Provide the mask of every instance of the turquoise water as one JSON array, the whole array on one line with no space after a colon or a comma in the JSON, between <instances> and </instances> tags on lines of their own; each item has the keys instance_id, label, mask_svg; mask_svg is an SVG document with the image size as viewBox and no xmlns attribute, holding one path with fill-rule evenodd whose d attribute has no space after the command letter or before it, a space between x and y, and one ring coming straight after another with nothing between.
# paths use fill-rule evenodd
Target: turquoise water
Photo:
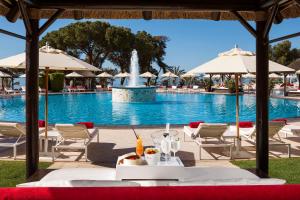
<instances>
[{"instance_id":1,"label":"turquoise water","mask_svg":"<svg viewBox=\"0 0 300 200\"><path fill-rule=\"evenodd\" d=\"M81 121L91 121L97 124L104 125L150 125L170 123L173 124L185 124L191 121L202 120L206 122L235 122L235 95L192 94L157 94L157 101L152 103L111 103L111 93L100 93L98 94L75 94L53 95L49 95L49 123L75 123ZM24 96L18 97L4 98L0 98L0 121L10 121L25 122L25 100ZM300 101L296 101L283 99L270 99L270 118L295 117L300 117ZM244 95L240 97L240 120L255 121L255 96ZM44 96L40 96L40 119L44 119Z\"/></svg>"}]
</instances>

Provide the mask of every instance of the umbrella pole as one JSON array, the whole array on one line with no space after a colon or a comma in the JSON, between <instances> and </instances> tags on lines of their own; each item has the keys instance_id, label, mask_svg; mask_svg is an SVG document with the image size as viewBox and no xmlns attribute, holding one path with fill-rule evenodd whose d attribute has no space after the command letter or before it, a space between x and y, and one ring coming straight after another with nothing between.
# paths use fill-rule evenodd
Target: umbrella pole
<instances>
[{"instance_id":1,"label":"umbrella pole","mask_svg":"<svg viewBox=\"0 0 300 200\"><path fill-rule=\"evenodd\" d=\"M49 67L46 67L45 70L45 152L47 152L48 144L48 81Z\"/></svg>"},{"instance_id":2,"label":"umbrella pole","mask_svg":"<svg viewBox=\"0 0 300 200\"><path fill-rule=\"evenodd\" d=\"M236 96L236 126L237 136L236 141L237 139L236 149L236 153L238 153L240 149L241 145L241 141L239 131L239 74L235 74L235 80Z\"/></svg>"}]
</instances>

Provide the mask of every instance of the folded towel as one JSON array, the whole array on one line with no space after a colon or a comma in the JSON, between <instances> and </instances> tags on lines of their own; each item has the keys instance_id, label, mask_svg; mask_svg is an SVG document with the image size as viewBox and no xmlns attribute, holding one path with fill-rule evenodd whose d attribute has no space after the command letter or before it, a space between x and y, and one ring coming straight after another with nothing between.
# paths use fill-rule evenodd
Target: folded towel
<instances>
[{"instance_id":1,"label":"folded towel","mask_svg":"<svg viewBox=\"0 0 300 200\"><path fill-rule=\"evenodd\" d=\"M81 124L86 126L87 129L91 129L94 128L94 123L92 122L79 122L76 124Z\"/></svg>"},{"instance_id":2,"label":"folded towel","mask_svg":"<svg viewBox=\"0 0 300 200\"><path fill-rule=\"evenodd\" d=\"M198 128L199 124L204 123L204 121L199 121L195 122L190 122L189 124L190 128Z\"/></svg>"}]
</instances>

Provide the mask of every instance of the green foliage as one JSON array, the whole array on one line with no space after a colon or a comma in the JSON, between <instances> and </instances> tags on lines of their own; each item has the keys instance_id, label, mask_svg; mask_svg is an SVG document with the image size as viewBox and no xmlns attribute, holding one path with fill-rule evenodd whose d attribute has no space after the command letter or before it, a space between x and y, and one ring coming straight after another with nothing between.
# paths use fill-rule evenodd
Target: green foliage
<instances>
[{"instance_id":1,"label":"green foliage","mask_svg":"<svg viewBox=\"0 0 300 200\"><path fill-rule=\"evenodd\" d=\"M106 30L111 26L107 23L98 21L92 22L88 21L86 22L79 22L70 24L56 31L48 33L44 36L40 42L40 46L46 45L47 41L51 47L65 51L69 54L78 58L85 54L85 60L89 63L101 69L103 63L107 57L110 51L107 42L105 35L106 35Z\"/></svg>"},{"instance_id":2,"label":"green foliage","mask_svg":"<svg viewBox=\"0 0 300 200\"><path fill-rule=\"evenodd\" d=\"M230 80L226 80L225 83L225 84L228 89L230 93L235 93L236 91L235 80L233 79L228 79Z\"/></svg>"},{"instance_id":3,"label":"green foliage","mask_svg":"<svg viewBox=\"0 0 300 200\"><path fill-rule=\"evenodd\" d=\"M269 51L269 59L273 61L281 64L286 66L288 65L295 60L300 57L300 49L293 48L292 50L291 46L291 42L289 41L284 41L282 42L277 44L273 46L270 46Z\"/></svg>"},{"instance_id":4,"label":"green foliage","mask_svg":"<svg viewBox=\"0 0 300 200\"><path fill-rule=\"evenodd\" d=\"M26 171L25 172L26 166L24 161L0 161L0 187L14 187L18 184L25 183L26 181L25 177ZM39 163L39 168L42 169L48 168L51 164L52 163L41 162L43 163Z\"/></svg>"},{"instance_id":5,"label":"green foliage","mask_svg":"<svg viewBox=\"0 0 300 200\"><path fill-rule=\"evenodd\" d=\"M275 80L271 79L269 79L268 89L269 91L269 93L270 95L275 86L276 82Z\"/></svg>"},{"instance_id":6,"label":"green foliage","mask_svg":"<svg viewBox=\"0 0 300 200\"><path fill-rule=\"evenodd\" d=\"M154 47L153 37L148 33L144 31L139 31L135 36L135 48L138 52L140 71L141 73L145 72L150 71L152 62L154 59L154 53L155 45Z\"/></svg>"},{"instance_id":7,"label":"green foliage","mask_svg":"<svg viewBox=\"0 0 300 200\"><path fill-rule=\"evenodd\" d=\"M45 88L45 76L44 75L40 77L39 78L39 87L41 88Z\"/></svg>"},{"instance_id":8,"label":"green foliage","mask_svg":"<svg viewBox=\"0 0 300 200\"><path fill-rule=\"evenodd\" d=\"M181 66L170 66L172 67L168 67L169 71L173 73L178 76L180 76L186 73L184 69L181 68Z\"/></svg>"},{"instance_id":9,"label":"green foliage","mask_svg":"<svg viewBox=\"0 0 300 200\"><path fill-rule=\"evenodd\" d=\"M283 158L279 159L270 159L269 162L269 171L270 177L275 178L283 179L287 181L287 183L291 184L300 183L300 158ZM240 168L247 169L254 169L256 166L255 160L242 160L236 161L238 160L234 161L231 161L233 164L239 166Z\"/></svg>"},{"instance_id":10,"label":"green foliage","mask_svg":"<svg viewBox=\"0 0 300 200\"><path fill-rule=\"evenodd\" d=\"M124 72L128 72L130 63L131 53L133 49L134 39L134 35L131 31L130 29L122 27L109 27L107 30L106 34L106 38L108 42L108 44L111 49L111 51L108 57L109 60L114 64L120 67L121 71Z\"/></svg>"},{"instance_id":11,"label":"green foliage","mask_svg":"<svg viewBox=\"0 0 300 200\"><path fill-rule=\"evenodd\" d=\"M92 22L88 21L86 22L79 22L70 24L58 30L46 34L40 42L40 47L47 43L54 48L60 49L75 57L80 58L99 68L102 68L102 64L107 60L111 61L115 65L119 67L122 72L127 71L128 73L130 63L131 53L134 48L136 48L138 52L140 68L140 73L153 70L152 63L156 62L159 67L159 73L162 69L165 74L168 66L164 61L166 45L168 38L165 36L154 36L144 31L140 31L134 34L128 28L112 26L107 23L98 21Z\"/></svg>"},{"instance_id":12,"label":"green foliage","mask_svg":"<svg viewBox=\"0 0 300 200\"><path fill-rule=\"evenodd\" d=\"M207 92L211 92L212 91L213 81L210 79L204 79L203 81L203 85L205 89Z\"/></svg>"},{"instance_id":13,"label":"green foliage","mask_svg":"<svg viewBox=\"0 0 300 200\"><path fill-rule=\"evenodd\" d=\"M59 92L63 90L64 84L64 74L62 73L56 72L49 75L50 84L50 87L51 91L55 92Z\"/></svg>"}]
</instances>

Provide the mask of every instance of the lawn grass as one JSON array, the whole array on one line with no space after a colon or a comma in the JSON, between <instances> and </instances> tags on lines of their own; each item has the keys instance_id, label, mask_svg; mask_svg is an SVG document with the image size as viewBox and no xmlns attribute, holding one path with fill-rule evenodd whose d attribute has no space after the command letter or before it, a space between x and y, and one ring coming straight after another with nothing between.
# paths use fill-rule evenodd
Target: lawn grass
<instances>
[{"instance_id":1,"label":"lawn grass","mask_svg":"<svg viewBox=\"0 0 300 200\"><path fill-rule=\"evenodd\" d=\"M25 177L26 171L25 161L0 161L0 187L14 187L18 184L26 182L25 181ZM52 163L44 162L40 162L39 164L39 168L42 169L48 168Z\"/></svg>"},{"instance_id":2,"label":"lawn grass","mask_svg":"<svg viewBox=\"0 0 300 200\"><path fill-rule=\"evenodd\" d=\"M282 158L280 159L270 159L269 164L269 173L270 177L275 178L285 179L287 182L291 184L300 183L300 158ZM231 161L233 164L239 166L240 168L247 169L252 169L256 167L256 161L254 160L241 160L237 161Z\"/></svg>"}]
</instances>

